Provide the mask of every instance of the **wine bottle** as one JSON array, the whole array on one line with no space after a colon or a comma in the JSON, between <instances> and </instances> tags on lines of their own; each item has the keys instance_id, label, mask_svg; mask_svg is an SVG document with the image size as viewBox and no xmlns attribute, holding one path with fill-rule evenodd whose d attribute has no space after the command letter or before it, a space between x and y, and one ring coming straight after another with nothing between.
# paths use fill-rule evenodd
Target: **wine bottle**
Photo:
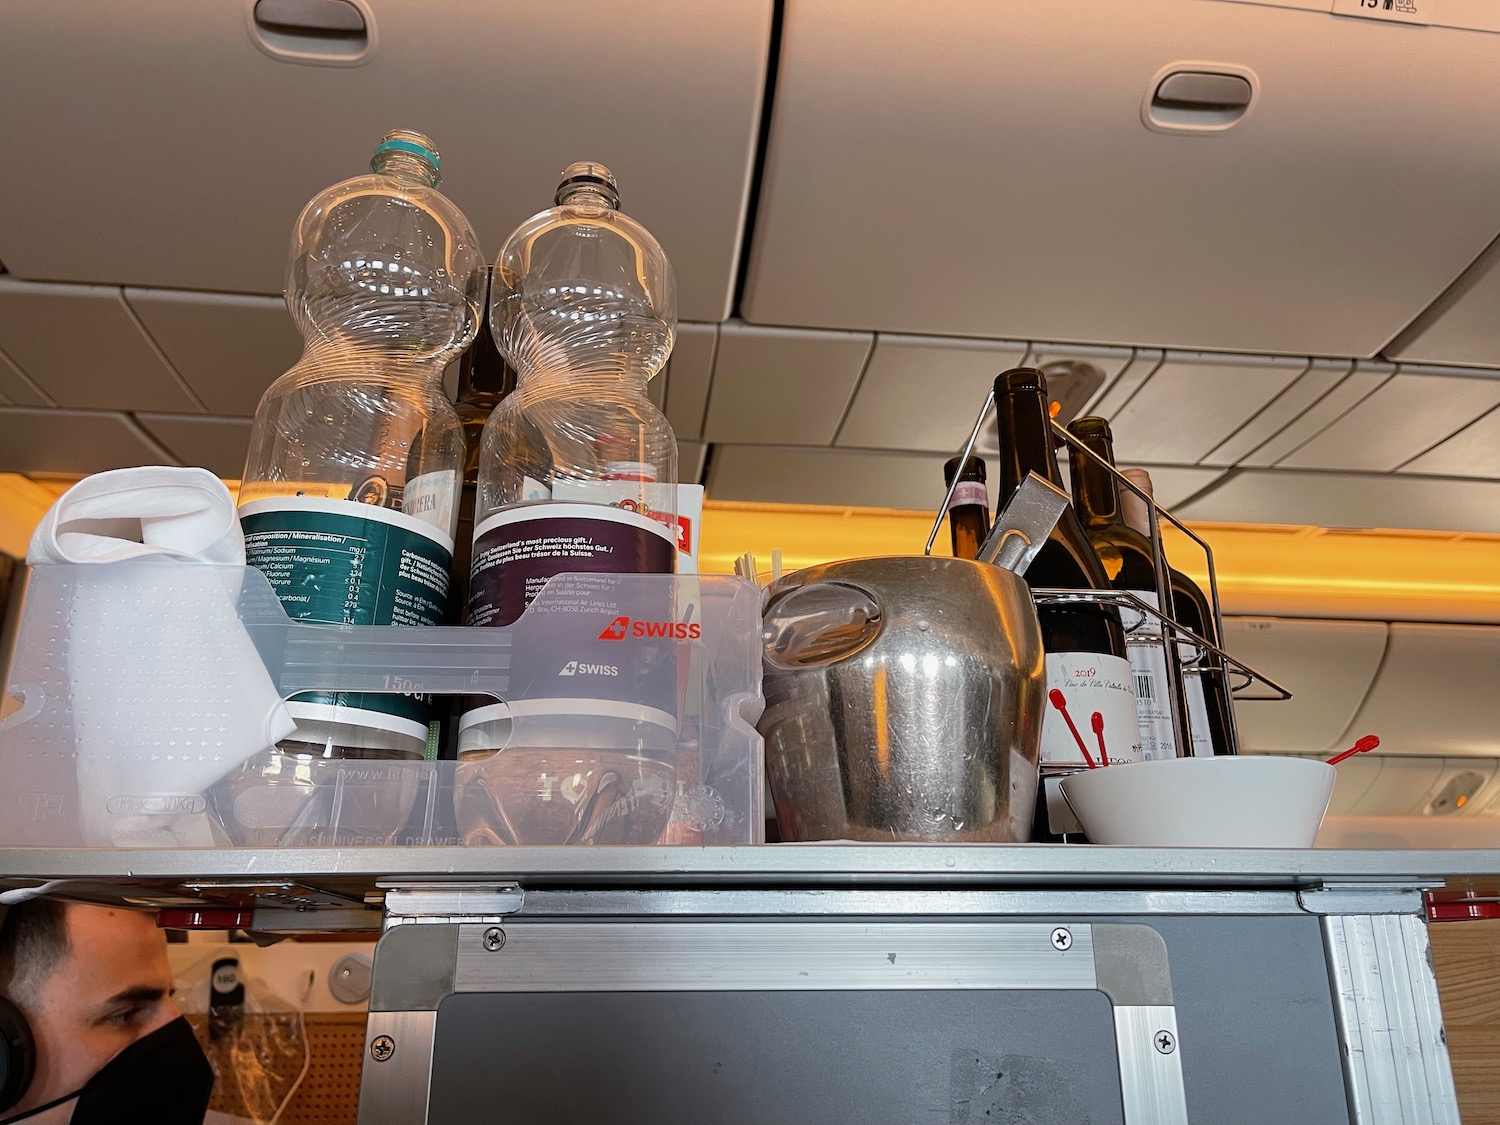
<instances>
[{"instance_id":1,"label":"wine bottle","mask_svg":"<svg viewBox=\"0 0 1500 1125\"><path fill-rule=\"evenodd\" d=\"M480 440L485 423L497 405L516 388L516 374L500 353L491 330L489 318L485 316L473 341L460 358L455 408L463 427L466 458L459 508L450 594L450 623L461 624L466 614L480 457ZM481 307L488 308L488 291L493 279L493 265L487 268L486 295Z\"/></svg>"},{"instance_id":2,"label":"wine bottle","mask_svg":"<svg viewBox=\"0 0 1500 1125\"><path fill-rule=\"evenodd\" d=\"M1194 756L1238 753L1231 712L1232 700L1224 668L1217 657L1184 640L1178 644L1180 666L1183 672L1184 692ZM1222 647L1222 641L1211 603L1197 583L1176 569L1169 569L1175 618L1184 626L1200 636ZM1126 523L1144 535L1150 535L1150 517L1146 502L1134 493L1122 492L1122 511ZM1126 468L1121 473L1149 496L1153 493L1150 477L1145 469Z\"/></svg>"},{"instance_id":3,"label":"wine bottle","mask_svg":"<svg viewBox=\"0 0 1500 1125\"><path fill-rule=\"evenodd\" d=\"M1037 607L1045 655L1047 698L1039 751L1038 836L1047 839L1079 839L1083 831L1062 801L1058 783L1061 777L1099 758L1101 742L1111 764L1140 760L1134 693L1123 628L1115 609L1092 604L1051 604ZM1061 487L1062 479L1055 455L1044 374L1033 368L1016 368L995 379L1000 473L996 511L1002 509L1030 471ZM1071 505L1063 514L1027 571L1026 580L1033 588L1109 590L1109 579ZM1101 715L1102 739L1094 733L1093 713Z\"/></svg>"},{"instance_id":4,"label":"wine bottle","mask_svg":"<svg viewBox=\"0 0 1500 1125\"><path fill-rule=\"evenodd\" d=\"M953 487L953 494L948 507L948 517L954 558L974 559L989 529L989 516L986 463L980 457L970 456L960 469L961 458L953 457L944 464L945 487ZM959 479L955 488L954 483L955 475Z\"/></svg>"},{"instance_id":5,"label":"wine bottle","mask_svg":"<svg viewBox=\"0 0 1500 1125\"><path fill-rule=\"evenodd\" d=\"M453 405L462 425L465 454L448 599L447 624L464 624L467 609L480 455L480 441L484 425L497 405L516 388L516 373L499 352L487 316L482 316L476 337L459 358L458 385ZM459 719L467 711L494 701L486 698L453 696L441 701L442 730L438 740L438 759L452 760L457 757ZM488 266L481 308L487 309L489 288L493 281L493 266Z\"/></svg>"},{"instance_id":6,"label":"wine bottle","mask_svg":"<svg viewBox=\"0 0 1500 1125\"><path fill-rule=\"evenodd\" d=\"M1130 593L1152 608L1160 608L1158 578L1150 540L1124 522L1118 481L1100 463L1071 447L1069 457L1075 507L1113 588ZM1182 681L1173 649L1166 647L1159 620L1126 609L1121 613L1132 626L1127 633L1127 648L1132 671L1143 760L1179 756L1171 702L1174 684L1180 693ZM1074 420L1067 429L1089 451L1112 467L1114 463L1112 434L1107 421L1095 415Z\"/></svg>"}]
</instances>

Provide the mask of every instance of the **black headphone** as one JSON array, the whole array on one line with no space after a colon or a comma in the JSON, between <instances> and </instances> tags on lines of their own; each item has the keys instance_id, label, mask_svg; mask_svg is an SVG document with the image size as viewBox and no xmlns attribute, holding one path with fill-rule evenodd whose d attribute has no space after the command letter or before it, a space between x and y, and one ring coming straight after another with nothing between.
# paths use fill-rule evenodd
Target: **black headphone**
<instances>
[{"instance_id":1,"label":"black headphone","mask_svg":"<svg viewBox=\"0 0 1500 1125\"><path fill-rule=\"evenodd\" d=\"M25 1016L10 999L0 996L0 1113L6 1112L19 1102L29 1086L35 1071L36 1055L33 1037ZM0 904L0 930L3 930L9 906Z\"/></svg>"}]
</instances>

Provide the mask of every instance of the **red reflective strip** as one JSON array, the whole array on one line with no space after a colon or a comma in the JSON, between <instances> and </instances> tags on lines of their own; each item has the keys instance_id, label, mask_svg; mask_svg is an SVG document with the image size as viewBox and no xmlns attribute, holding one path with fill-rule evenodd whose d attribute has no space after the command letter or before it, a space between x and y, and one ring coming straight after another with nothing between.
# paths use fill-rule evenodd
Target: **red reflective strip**
<instances>
[{"instance_id":1,"label":"red reflective strip","mask_svg":"<svg viewBox=\"0 0 1500 1125\"><path fill-rule=\"evenodd\" d=\"M159 910L157 916L157 927L165 929L192 929L223 930L247 928L253 923L253 908L229 907L174 907Z\"/></svg>"},{"instance_id":2,"label":"red reflective strip","mask_svg":"<svg viewBox=\"0 0 1500 1125\"><path fill-rule=\"evenodd\" d=\"M1438 922L1500 919L1500 902L1485 901L1459 900L1457 901L1429 901L1427 905L1427 918L1429 922Z\"/></svg>"}]
</instances>

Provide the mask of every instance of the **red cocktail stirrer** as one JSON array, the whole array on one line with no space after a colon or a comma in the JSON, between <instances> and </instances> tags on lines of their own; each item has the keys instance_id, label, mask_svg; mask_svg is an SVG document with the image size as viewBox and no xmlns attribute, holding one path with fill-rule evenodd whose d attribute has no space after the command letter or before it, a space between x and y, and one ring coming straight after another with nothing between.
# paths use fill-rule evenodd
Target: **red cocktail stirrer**
<instances>
[{"instance_id":1,"label":"red cocktail stirrer","mask_svg":"<svg viewBox=\"0 0 1500 1125\"><path fill-rule=\"evenodd\" d=\"M1359 738L1351 748L1327 759L1326 764L1334 765L1354 755L1372 750L1380 745L1380 739L1374 735L1366 735Z\"/></svg>"},{"instance_id":2,"label":"red cocktail stirrer","mask_svg":"<svg viewBox=\"0 0 1500 1125\"><path fill-rule=\"evenodd\" d=\"M1091 721L1091 727L1097 739L1101 766L1109 766L1104 739L1104 719L1101 712L1092 712Z\"/></svg>"},{"instance_id":3,"label":"red cocktail stirrer","mask_svg":"<svg viewBox=\"0 0 1500 1125\"><path fill-rule=\"evenodd\" d=\"M1062 715L1090 769L1096 768L1096 764L1085 743L1078 731L1068 711L1065 696L1061 690L1054 688L1049 691L1048 698L1052 704Z\"/></svg>"}]
</instances>

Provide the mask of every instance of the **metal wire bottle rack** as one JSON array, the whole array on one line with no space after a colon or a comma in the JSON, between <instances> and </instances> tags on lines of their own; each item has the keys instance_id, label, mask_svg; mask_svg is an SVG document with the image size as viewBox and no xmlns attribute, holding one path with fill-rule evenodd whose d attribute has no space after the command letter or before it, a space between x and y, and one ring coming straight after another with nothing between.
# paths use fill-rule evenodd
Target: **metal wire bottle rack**
<instances>
[{"instance_id":1,"label":"metal wire bottle rack","mask_svg":"<svg viewBox=\"0 0 1500 1125\"><path fill-rule=\"evenodd\" d=\"M1162 646L1169 669L1223 676L1233 699L1283 701L1293 697L1288 689L1227 652L1220 643L1224 635L1222 612L1212 546L1118 470L1089 449L1056 421L1049 422L1055 439L1107 471L1117 484L1142 500L1148 513L1157 605L1153 606L1129 591L1032 588L1033 599L1038 605L1089 604L1116 608L1127 634L1143 635ZM1179 622L1171 588L1170 571L1162 545L1163 520L1202 551L1205 561L1213 638L1203 636ZM1191 732L1181 675L1168 675L1167 684L1175 739L1180 753L1192 747ZM981 430L996 409L994 391L989 393L960 455L961 464L973 453ZM923 552L930 554L960 479L956 472L941 504ZM1238 721L1232 706L1225 717L1231 753L1239 753Z\"/></svg>"}]
</instances>

